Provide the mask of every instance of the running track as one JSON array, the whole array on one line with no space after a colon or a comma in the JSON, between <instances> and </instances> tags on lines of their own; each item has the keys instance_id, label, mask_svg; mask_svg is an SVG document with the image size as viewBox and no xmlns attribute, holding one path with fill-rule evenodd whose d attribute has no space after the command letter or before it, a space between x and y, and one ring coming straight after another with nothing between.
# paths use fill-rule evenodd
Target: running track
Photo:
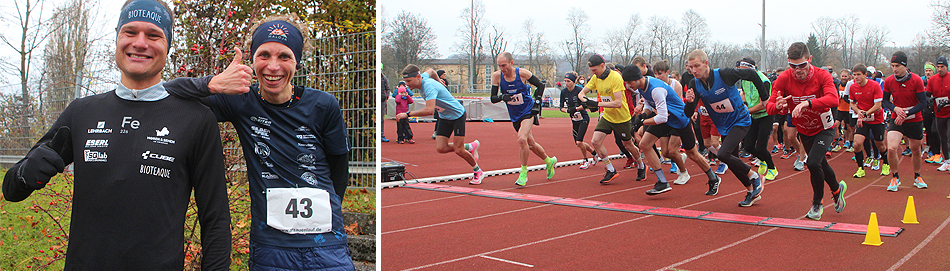
<instances>
[{"instance_id":1,"label":"running track","mask_svg":"<svg viewBox=\"0 0 950 271\"><path fill-rule=\"evenodd\" d=\"M866 225L871 212L876 212L880 225L905 228L897 237L882 237L884 244L879 247L862 245L864 235L771 227L679 218L484 197L403 187L383 189L381 193L380 227L381 265L382 270L664 270L731 270L735 269L788 270L848 269L853 270L950 270L950 237L949 174L936 171L936 166L924 164L922 173L930 188L914 189L906 180L897 193L884 191L889 179L872 170L865 179L850 178L855 168L849 152L839 152L829 158L839 178L848 182L847 207L843 213L835 213L826 189L826 208L821 221ZM647 182L634 182L635 170L620 170L621 176L612 185L601 185L597 182L603 175L603 164L582 171L575 166L559 167L553 180L546 180L543 171L530 171L528 187L515 188L515 175L488 176L480 186L469 186L466 180L443 182L437 184L529 194L682 209L802 220L810 204L811 190L807 172L793 171L791 161L774 157L781 175L776 180L767 182L762 200L747 209L736 205L744 196L744 190L731 173L724 174L719 196L705 196L705 177L691 161L687 163L693 180L664 194L651 197L644 194L656 180L649 173ZM386 119L386 136L393 141L382 145L382 162L404 162L411 179L468 173L472 169L454 154L436 154L430 137L433 123L412 124L418 144L395 145L395 122ZM518 167L516 138L510 122L486 123L468 122L467 141L478 139L483 143L479 165L487 171ZM542 119L532 132L547 152L564 162L581 158L571 139L569 118ZM901 224L908 195L914 196L919 224ZM902 162L903 176L912 175L910 160ZM608 154L617 154L616 145L608 143ZM529 165L543 164L532 154Z\"/></svg>"}]
</instances>

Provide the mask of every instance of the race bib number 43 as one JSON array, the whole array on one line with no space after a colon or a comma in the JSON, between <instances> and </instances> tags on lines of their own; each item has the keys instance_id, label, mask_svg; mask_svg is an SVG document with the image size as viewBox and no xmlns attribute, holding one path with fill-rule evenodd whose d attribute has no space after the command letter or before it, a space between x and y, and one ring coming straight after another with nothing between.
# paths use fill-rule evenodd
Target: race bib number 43
<instances>
[{"instance_id":1,"label":"race bib number 43","mask_svg":"<svg viewBox=\"0 0 950 271\"><path fill-rule=\"evenodd\" d=\"M267 224L273 228L289 234L313 234L330 232L332 228L332 212L328 192L324 190L315 188L268 188L266 192L267 204Z\"/></svg>"}]
</instances>

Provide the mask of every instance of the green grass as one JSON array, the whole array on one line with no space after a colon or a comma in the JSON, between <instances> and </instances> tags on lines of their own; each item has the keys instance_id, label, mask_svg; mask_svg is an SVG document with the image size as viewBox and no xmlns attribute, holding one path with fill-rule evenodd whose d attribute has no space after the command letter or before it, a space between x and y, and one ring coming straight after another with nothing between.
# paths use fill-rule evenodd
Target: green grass
<instances>
[{"instance_id":1,"label":"green grass","mask_svg":"<svg viewBox=\"0 0 950 271\"><path fill-rule=\"evenodd\" d=\"M69 228L73 182L71 175L59 174L43 189L37 191L24 201L15 203L0 199L0 257L0 270L37 270L41 269L62 270L67 243L66 238ZM246 270L249 250L250 206L247 181L229 183L228 188L231 215L232 237L232 261L231 270ZM344 202L344 211L375 214L375 189L348 189ZM200 225L193 228L196 210L193 199L187 214L185 235L186 241L186 264L194 264L198 261L192 257L201 249L197 242ZM0 168L0 180L5 175L6 171ZM191 236L192 231L196 231L195 236Z\"/></svg>"}]
</instances>

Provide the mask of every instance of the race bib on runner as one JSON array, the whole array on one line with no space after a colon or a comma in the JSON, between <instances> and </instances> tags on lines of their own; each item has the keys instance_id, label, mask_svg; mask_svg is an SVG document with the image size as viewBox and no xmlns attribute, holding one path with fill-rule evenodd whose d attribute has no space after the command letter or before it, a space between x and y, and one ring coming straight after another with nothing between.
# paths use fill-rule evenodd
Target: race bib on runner
<instances>
[{"instance_id":1,"label":"race bib on runner","mask_svg":"<svg viewBox=\"0 0 950 271\"><path fill-rule=\"evenodd\" d=\"M819 115L820 118L823 126L823 129L827 129L832 127L834 124L834 120L832 114L832 112L829 108L829 110Z\"/></svg>"},{"instance_id":2,"label":"race bib on runner","mask_svg":"<svg viewBox=\"0 0 950 271\"><path fill-rule=\"evenodd\" d=\"M267 225L288 234L314 234L330 232L332 228L332 211L328 192L324 190L315 188L267 188L266 192L267 204Z\"/></svg>"},{"instance_id":3,"label":"race bib on runner","mask_svg":"<svg viewBox=\"0 0 950 271\"><path fill-rule=\"evenodd\" d=\"M875 113L866 113L866 117L862 120L866 122L869 121L874 121L875 119Z\"/></svg>"},{"instance_id":4,"label":"race bib on runner","mask_svg":"<svg viewBox=\"0 0 950 271\"><path fill-rule=\"evenodd\" d=\"M512 105L520 105L524 103L522 92L521 94L520 92L513 95L511 95L511 100L507 102L507 104Z\"/></svg>"},{"instance_id":5,"label":"race bib on runner","mask_svg":"<svg viewBox=\"0 0 950 271\"><path fill-rule=\"evenodd\" d=\"M718 113L727 113L734 112L734 108L729 98L722 100L721 101L710 104L712 108L712 110Z\"/></svg>"},{"instance_id":6,"label":"race bib on runner","mask_svg":"<svg viewBox=\"0 0 950 271\"><path fill-rule=\"evenodd\" d=\"M703 116L709 116L709 114L705 106L701 106L700 109L700 114Z\"/></svg>"},{"instance_id":7,"label":"race bib on runner","mask_svg":"<svg viewBox=\"0 0 950 271\"><path fill-rule=\"evenodd\" d=\"M579 121L583 120L583 118L580 112L575 112L571 117L572 120L575 121Z\"/></svg>"},{"instance_id":8,"label":"race bib on runner","mask_svg":"<svg viewBox=\"0 0 950 271\"><path fill-rule=\"evenodd\" d=\"M610 96L598 96L600 97L600 101L603 102L610 102L612 101L612 97Z\"/></svg>"}]
</instances>

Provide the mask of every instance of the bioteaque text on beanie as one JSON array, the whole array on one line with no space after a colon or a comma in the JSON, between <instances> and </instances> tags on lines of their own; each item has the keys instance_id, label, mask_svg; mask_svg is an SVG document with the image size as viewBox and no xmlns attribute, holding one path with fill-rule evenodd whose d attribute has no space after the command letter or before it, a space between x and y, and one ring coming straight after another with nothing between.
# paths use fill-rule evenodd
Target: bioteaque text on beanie
<instances>
[{"instance_id":1,"label":"bioteaque text on beanie","mask_svg":"<svg viewBox=\"0 0 950 271\"><path fill-rule=\"evenodd\" d=\"M123 25L135 21L139 21L151 23L162 29L168 43L167 53L173 40L173 20L171 15L167 9L160 3L154 0L134 0L125 5L121 11L116 29L117 34Z\"/></svg>"}]
</instances>

